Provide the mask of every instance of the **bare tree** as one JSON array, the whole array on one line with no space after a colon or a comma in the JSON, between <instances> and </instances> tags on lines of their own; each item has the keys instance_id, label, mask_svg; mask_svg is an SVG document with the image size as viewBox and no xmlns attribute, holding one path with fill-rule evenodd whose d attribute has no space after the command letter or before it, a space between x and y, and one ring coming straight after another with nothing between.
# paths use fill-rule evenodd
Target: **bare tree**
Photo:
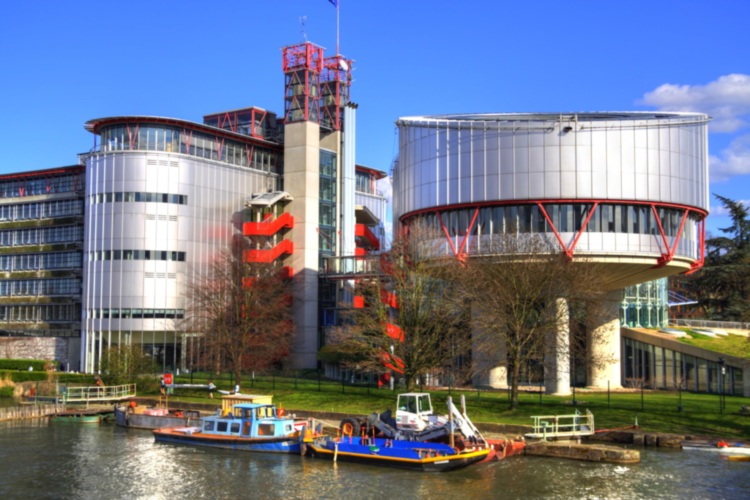
<instances>
[{"instance_id":1,"label":"bare tree","mask_svg":"<svg viewBox=\"0 0 750 500\"><path fill-rule=\"evenodd\" d=\"M232 249L222 253L207 267L207 273L196 275L189 287L189 306L185 325L186 331L200 333L203 341L195 343L197 351L192 354L200 364L216 372L226 365L233 372L236 384L240 385L243 371L265 369L284 358L289 352L292 332L291 313L291 293L289 280L283 277L280 267L272 263L245 262L243 257L246 244L240 243Z\"/></svg>"},{"instance_id":2,"label":"bare tree","mask_svg":"<svg viewBox=\"0 0 750 500\"><path fill-rule=\"evenodd\" d=\"M570 325L591 313L605 293L600 284L601 270L595 263L572 261L555 249L543 235L517 233L498 236L486 243L481 255L475 255L466 261L465 269L455 275L472 299L472 328L475 371L498 365L498 352L504 352L507 360L507 373L510 380L511 408L517 408L519 382L523 370L531 364L541 364L547 369L571 359ZM596 361L588 359L589 364Z\"/></svg>"},{"instance_id":3,"label":"bare tree","mask_svg":"<svg viewBox=\"0 0 750 500\"><path fill-rule=\"evenodd\" d=\"M357 294L363 297L365 307L353 311L343 326L334 331L328 340L341 355L339 360L348 368L380 372L389 369L402 373L408 390L420 378L429 373L450 373L467 357L470 341L466 303L458 287L446 278L442 236L417 224L395 239L389 252L380 256L380 278L360 281L357 286Z\"/></svg>"}]
</instances>

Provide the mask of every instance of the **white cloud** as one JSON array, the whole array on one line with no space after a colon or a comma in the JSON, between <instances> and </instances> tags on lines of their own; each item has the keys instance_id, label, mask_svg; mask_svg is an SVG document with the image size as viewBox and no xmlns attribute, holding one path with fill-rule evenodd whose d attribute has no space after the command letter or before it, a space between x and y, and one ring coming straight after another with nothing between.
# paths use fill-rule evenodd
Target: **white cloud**
<instances>
[{"instance_id":1,"label":"white cloud","mask_svg":"<svg viewBox=\"0 0 750 500\"><path fill-rule=\"evenodd\" d=\"M750 75L738 74L730 74L721 77L705 85L684 85L664 84L652 91L645 94L639 102L666 111L685 111L705 113L715 118L710 125L710 131L715 132L724 132L731 133L747 126L750 113Z\"/></svg>"},{"instance_id":2,"label":"white cloud","mask_svg":"<svg viewBox=\"0 0 750 500\"><path fill-rule=\"evenodd\" d=\"M728 147L721 152L719 156L711 155L709 158L709 176L711 182L721 182L738 175L750 174L750 134L746 134L734 138Z\"/></svg>"}]
</instances>

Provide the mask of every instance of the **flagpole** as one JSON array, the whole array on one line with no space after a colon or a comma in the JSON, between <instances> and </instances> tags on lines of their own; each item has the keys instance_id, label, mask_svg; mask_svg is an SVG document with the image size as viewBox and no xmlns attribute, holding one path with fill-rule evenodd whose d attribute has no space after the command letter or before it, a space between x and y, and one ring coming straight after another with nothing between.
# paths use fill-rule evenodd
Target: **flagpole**
<instances>
[{"instance_id":1,"label":"flagpole","mask_svg":"<svg viewBox=\"0 0 750 500\"><path fill-rule=\"evenodd\" d=\"M336 45L336 55L340 55L340 10L341 0L338 0L336 5L337 15L337 22Z\"/></svg>"}]
</instances>

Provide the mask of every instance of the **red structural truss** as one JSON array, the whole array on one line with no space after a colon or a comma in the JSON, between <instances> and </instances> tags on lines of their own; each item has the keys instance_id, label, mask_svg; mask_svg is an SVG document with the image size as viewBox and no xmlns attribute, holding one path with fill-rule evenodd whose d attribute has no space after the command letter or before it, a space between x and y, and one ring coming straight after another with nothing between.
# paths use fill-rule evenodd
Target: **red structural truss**
<instances>
[{"instance_id":1,"label":"red structural truss","mask_svg":"<svg viewBox=\"0 0 750 500\"><path fill-rule=\"evenodd\" d=\"M253 107L206 115L204 117L204 124L237 133L243 133L240 128L241 125L246 126L250 136L259 139L266 139L266 128L268 125L269 116L274 114L260 108Z\"/></svg>"},{"instance_id":2,"label":"red structural truss","mask_svg":"<svg viewBox=\"0 0 750 500\"><path fill-rule=\"evenodd\" d=\"M683 232L685 224L692 213L697 220L699 259L691 264L691 269L684 274L689 274L698 270L703 266L705 259L705 211L688 206L665 203L637 201L594 199L556 199L552 200L537 200L494 202L445 206L420 210L401 216L401 222L407 224L412 217L430 213L434 213L455 257L461 261L465 260L468 254L468 239L474 229L476 221L481 209L486 207L508 205L536 205L552 230L563 252L569 259L573 258L577 244L581 236L585 233L592 216L598 207L603 204L634 205L649 207L656 221L659 233L655 237L659 238L663 251L653 268L658 268L667 265L673 260ZM567 204L582 205L587 208L587 213L572 241L568 244L563 240L558 230L547 211L547 205ZM443 220L442 213L451 212L458 209L474 209L471 220L465 229L459 228L463 236L460 246L456 246L448 228ZM659 207L681 210L682 216L679 230L670 243L669 238L662 226L658 211Z\"/></svg>"},{"instance_id":3,"label":"red structural truss","mask_svg":"<svg viewBox=\"0 0 750 500\"><path fill-rule=\"evenodd\" d=\"M282 67L285 74L285 123L308 121L318 122L320 118L319 112L320 108L320 74L323 69L323 49L309 42L305 42L297 45L285 47L282 51Z\"/></svg>"},{"instance_id":4,"label":"red structural truss","mask_svg":"<svg viewBox=\"0 0 750 500\"><path fill-rule=\"evenodd\" d=\"M321 77L321 93L322 97L321 110L322 113L321 122L334 130L342 130L343 126L343 110L345 105L349 102L350 96L351 73L352 61L345 59L342 55L337 55L325 59L323 63L323 71Z\"/></svg>"}]
</instances>

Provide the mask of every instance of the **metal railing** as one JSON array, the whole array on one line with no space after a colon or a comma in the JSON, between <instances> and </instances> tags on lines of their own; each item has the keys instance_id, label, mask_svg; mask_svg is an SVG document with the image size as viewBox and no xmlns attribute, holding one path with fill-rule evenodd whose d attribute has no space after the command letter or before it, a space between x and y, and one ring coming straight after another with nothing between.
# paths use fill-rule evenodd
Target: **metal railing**
<instances>
[{"instance_id":1,"label":"metal railing","mask_svg":"<svg viewBox=\"0 0 750 500\"><path fill-rule=\"evenodd\" d=\"M586 415L580 414L577 410L575 414L569 415L533 416L531 417L534 421L532 433L526 434L526 437L546 440L548 438L586 436L594 434L594 415L588 410L586 410Z\"/></svg>"},{"instance_id":2,"label":"metal railing","mask_svg":"<svg viewBox=\"0 0 750 500\"><path fill-rule=\"evenodd\" d=\"M674 319L669 321L670 325L677 326L693 327L712 328L736 329L741 330L750 330L750 323L723 321L715 321L695 319Z\"/></svg>"},{"instance_id":3,"label":"metal railing","mask_svg":"<svg viewBox=\"0 0 750 500\"><path fill-rule=\"evenodd\" d=\"M91 403L115 401L131 398L136 396L136 384L124 384L126 385L108 386L99 386L65 387L60 390L63 404L72 403Z\"/></svg>"}]
</instances>

